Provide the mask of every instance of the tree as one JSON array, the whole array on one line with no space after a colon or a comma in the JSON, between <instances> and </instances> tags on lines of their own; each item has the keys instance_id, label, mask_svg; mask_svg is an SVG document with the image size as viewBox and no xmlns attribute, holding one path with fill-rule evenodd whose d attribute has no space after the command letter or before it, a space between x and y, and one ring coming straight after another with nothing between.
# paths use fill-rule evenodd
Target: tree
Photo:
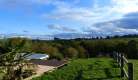
<instances>
[{"instance_id":1,"label":"tree","mask_svg":"<svg viewBox=\"0 0 138 80\"><path fill-rule=\"evenodd\" d=\"M74 48L78 51L78 55L85 55L87 51L81 46L80 47L79 43L73 40L70 40L69 45L69 46ZM79 57L83 57L85 56L81 56Z\"/></svg>"},{"instance_id":2,"label":"tree","mask_svg":"<svg viewBox=\"0 0 138 80\"><path fill-rule=\"evenodd\" d=\"M23 80L22 75L23 68L25 65L30 66L29 64L32 63L25 58L31 55L32 55L33 52L32 49L33 46L29 43L28 44L28 40L25 38L19 38L21 39L17 38L18 39L14 38L10 39L4 38L4 39L0 41L0 52L1 50L0 56L1 54L0 59L1 59L0 62L0 66L5 66L6 69L7 67L7 72L5 72L6 74L3 78L5 79L3 80L16 79L14 78L18 76L19 80ZM17 72L14 72L14 67L15 67L17 66L20 68L17 71ZM35 66L34 63L32 66L35 68L38 66ZM19 53L23 53L23 52L26 54L22 55ZM17 40L19 42L17 42L13 40ZM36 70L38 69L34 69L34 71ZM18 75L17 73L18 72Z\"/></svg>"},{"instance_id":3,"label":"tree","mask_svg":"<svg viewBox=\"0 0 138 80\"><path fill-rule=\"evenodd\" d=\"M127 48L128 52L128 58L132 58L130 59L135 58L138 56L138 41L136 40L130 40L128 43L128 47L127 45L128 49Z\"/></svg>"},{"instance_id":4,"label":"tree","mask_svg":"<svg viewBox=\"0 0 138 80\"><path fill-rule=\"evenodd\" d=\"M108 38L110 38L110 36L105 37Z\"/></svg>"},{"instance_id":5,"label":"tree","mask_svg":"<svg viewBox=\"0 0 138 80\"><path fill-rule=\"evenodd\" d=\"M122 40L118 41L117 42L116 46L115 49L116 47L115 51L123 53L127 53L128 48L127 50L128 47L128 43L125 41L120 41Z\"/></svg>"},{"instance_id":6,"label":"tree","mask_svg":"<svg viewBox=\"0 0 138 80\"><path fill-rule=\"evenodd\" d=\"M78 51L75 49L71 47L69 47L69 48L65 50L64 55L65 57L67 55L68 58L76 58L74 56L78 55Z\"/></svg>"},{"instance_id":7,"label":"tree","mask_svg":"<svg viewBox=\"0 0 138 80\"><path fill-rule=\"evenodd\" d=\"M101 36L100 39L103 39Z\"/></svg>"},{"instance_id":8,"label":"tree","mask_svg":"<svg viewBox=\"0 0 138 80\"><path fill-rule=\"evenodd\" d=\"M119 38L120 36L119 35L115 35L115 38Z\"/></svg>"}]
</instances>

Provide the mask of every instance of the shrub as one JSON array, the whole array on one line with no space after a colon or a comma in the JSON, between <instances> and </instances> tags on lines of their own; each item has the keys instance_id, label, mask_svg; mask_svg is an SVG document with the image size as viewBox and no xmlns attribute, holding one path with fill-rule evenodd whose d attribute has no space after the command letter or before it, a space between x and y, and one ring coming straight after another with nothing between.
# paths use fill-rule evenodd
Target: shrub
<instances>
[{"instance_id":1,"label":"shrub","mask_svg":"<svg viewBox=\"0 0 138 80\"><path fill-rule=\"evenodd\" d=\"M80 45L79 44L79 43L73 40L70 40L69 45L69 46L74 48L78 51L78 55L84 55L88 52ZM77 56L80 58L85 58L85 56Z\"/></svg>"},{"instance_id":2,"label":"shrub","mask_svg":"<svg viewBox=\"0 0 138 80\"><path fill-rule=\"evenodd\" d=\"M60 53L53 53L49 55L49 59L54 59L59 60L59 61L63 59L63 55Z\"/></svg>"},{"instance_id":3,"label":"shrub","mask_svg":"<svg viewBox=\"0 0 138 80\"><path fill-rule=\"evenodd\" d=\"M70 47L64 51L64 56L67 56L69 58L76 58L74 56L78 55L78 51L74 48Z\"/></svg>"}]
</instances>

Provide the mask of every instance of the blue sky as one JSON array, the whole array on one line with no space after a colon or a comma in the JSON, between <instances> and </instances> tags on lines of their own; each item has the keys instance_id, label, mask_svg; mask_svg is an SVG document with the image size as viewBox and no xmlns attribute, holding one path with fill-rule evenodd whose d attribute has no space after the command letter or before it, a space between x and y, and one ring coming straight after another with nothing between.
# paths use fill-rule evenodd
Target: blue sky
<instances>
[{"instance_id":1,"label":"blue sky","mask_svg":"<svg viewBox=\"0 0 138 80\"><path fill-rule=\"evenodd\" d=\"M53 40L54 37L65 38L87 37L103 37L117 35L134 34L138 34L138 0L0 0L0 38L4 38L5 37L9 38L14 37L24 37L32 39L40 39Z\"/></svg>"}]
</instances>

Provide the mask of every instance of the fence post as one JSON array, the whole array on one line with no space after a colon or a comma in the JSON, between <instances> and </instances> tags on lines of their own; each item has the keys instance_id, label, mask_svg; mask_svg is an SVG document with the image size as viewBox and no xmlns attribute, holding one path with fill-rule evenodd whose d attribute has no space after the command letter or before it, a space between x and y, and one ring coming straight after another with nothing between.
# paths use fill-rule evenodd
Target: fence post
<instances>
[{"instance_id":1,"label":"fence post","mask_svg":"<svg viewBox=\"0 0 138 80\"><path fill-rule=\"evenodd\" d=\"M116 60L115 57L116 59L114 51L113 54L114 60Z\"/></svg>"},{"instance_id":2,"label":"fence post","mask_svg":"<svg viewBox=\"0 0 138 80\"><path fill-rule=\"evenodd\" d=\"M113 58L115 61L114 56L114 52L113 54Z\"/></svg>"},{"instance_id":3,"label":"fence post","mask_svg":"<svg viewBox=\"0 0 138 80\"><path fill-rule=\"evenodd\" d=\"M118 67L120 62L120 56L119 58L120 53L118 53Z\"/></svg>"},{"instance_id":4,"label":"fence post","mask_svg":"<svg viewBox=\"0 0 138 80\"><path fill-rule=\"evenodd\" d=\"M128 72L129 80L134 80L134 63L128 62Z\"/></svg>"},{"instance_id":5,"label":"fence post","mask_svg":"<svg viewBox=\"0 0 138 80\"><path fill-rule=\"evenodd\" d=\"M116 53L114 51L113 55L114 53L114 58L116 61Z\"/></svg>"},{"instance_id":6,"label":"fence post","mask_svg":"<svg viewBox=\"0 0 138 80\"><path fill-rule=\"evenodd\" d=\"M87 59L89 59L89 52L87 55Z\"/></svg>"},{"instance_id":7,"label":"fence post","mask_svg":"<svg viewBox=\"0 0 138 80\"><path fill-rule=\"evenodd\" d=\"M122 68L124 68L124 61L122 57L124 56L123 52L121 55L121 77L124 77L124 73Z\"/></svg>"},{"instance_id":8,"label":"fence post","mask_svg":"<svg viewBox=\"0 0 138 80\"><path fill-rule=\"evenodd\" d=\"M116 61L118 64L118 53L116 51Z\"/></svg>"}]
</instances>

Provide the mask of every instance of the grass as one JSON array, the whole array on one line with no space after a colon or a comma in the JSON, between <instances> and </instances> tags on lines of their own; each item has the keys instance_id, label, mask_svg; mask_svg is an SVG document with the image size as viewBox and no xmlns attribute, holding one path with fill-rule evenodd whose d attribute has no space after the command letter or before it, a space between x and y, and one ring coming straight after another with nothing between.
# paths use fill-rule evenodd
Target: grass
<instances>
[{"instance_id":1,"label":"grass","mask_svg":"<svg viewBox=\"0 0 138 80\"><path fill-rule=\"evenodd\" d=\"M122 78L120 77L121 75L121 69L119 68L117 63L111 58L100 58L102 59L96 58L92 58L88 59L82 59L74 60L74 61L69 63L68 66L60 68L61 69L57 69L52 72L48 72L40 76L34 78L31 80L126 80L126 77ZM127 60L130 62L134 62L134 70L138 70L138 60ZM137 80L138 78L138 72L134 71L134 80ZM125 66L124 66L126 70L126 72L128 72L126 63Z\"/></svg>"},{"instance_id":2,"label":"grass","mask_svg":"<svg viewBox=\"0 0 138 80\"><path fill-rule=\"evenodd\" d=\"M130 62L133 62L134 64L134 80L138 80L138 60L131 59L127 59L129 63ZM126 63L124 67L126 67L128 70L128 65L127 67ZM126 70L127 72L129 71L127 70Z\"/></svg>"},{"instance_id":3,"label":"grass","mask_svg":"<svg viewBox=\"0 0 138 80\"><path fill-rule=\"evenodd\" d=\"M128 41L133 40L138 40L138 38L108 38L110 39L95 39L91 41L93 41L97 40L95 41L100 40L109 40L116 41L121 40L125 41L125 39ZM89 41L90 41L90 40L89 39Z\"/></svg>"}]
</instances>

